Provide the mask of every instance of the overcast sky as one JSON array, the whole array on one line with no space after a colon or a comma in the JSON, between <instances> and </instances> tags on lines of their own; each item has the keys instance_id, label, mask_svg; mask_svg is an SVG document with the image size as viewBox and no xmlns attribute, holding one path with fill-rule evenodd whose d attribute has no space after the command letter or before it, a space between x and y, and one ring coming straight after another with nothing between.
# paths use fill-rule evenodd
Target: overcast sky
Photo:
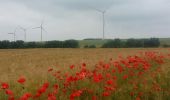
<instances>
[{"instance_id":1,"label":"overcast sky","mask_svg":"<svg viewBox=\"0 0 170 100\"><path fill-rule=\"evenodd\" d=\"M12 40L13 36L7 33L15 32L14 31L17 26L21 26L27 28L27 41L40 41L40 29L33 29L31 28L40 26L42 20L44 19L43 26L47 32L43 32L43 40L60 40L73 39L96 38L102 38L102 14L96 11L94 8L102 10L106 10L105 19L106 20L105 35L106 38L137 38L160 37L170 37L170 0L0 0L0 40ZM24 31L18 28L16 32L16 40L24 40Z\"/></svg>"}]
</instances>

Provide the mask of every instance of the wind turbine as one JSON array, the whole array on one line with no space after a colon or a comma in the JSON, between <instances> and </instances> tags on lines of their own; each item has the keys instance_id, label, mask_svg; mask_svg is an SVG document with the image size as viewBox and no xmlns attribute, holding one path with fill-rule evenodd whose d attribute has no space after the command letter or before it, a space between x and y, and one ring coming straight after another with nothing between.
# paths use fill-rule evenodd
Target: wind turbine
<instances>
[{"instance_id":1,"label":"wind turbine","mask_svg":"<svg viewBox=\"0 0 170 100\"><path fill-rule=\"evenodd\" d=\"M32 28L32 29L36 29L40 28L41 32L41 43L42 41L42 37L43 39L42 34L43 31L47 32L43 27L44 20L43 19L39 27Z\"/></svg>"},{"instance_id":2,"label":"wind turbine","mask_svg":"<svg viewBox=\"0 0 170 100\"><path fill-rule=\"evenodd\" d=\"M20 26L19 27L20 29L24 31L24 35L25 43L27 38L26 36L27 36L26 32L27 34L27 29L29 28L24 28Z\"/></svg>"},{"instance_id":3,"label":"wind turbine","mask_svg":"<svg viewBox=\"0 0 170 100\"><path fill-rule=\"evenodd\" d=\"M102 18L103 22L102 20L103 24L103 38L102 38L104 41L105 37L105 16L106 10L102 10L94 8L92 9L95 9L97 12L102 13Z\"/></svg>"},{"instance_id":4,"label":"wind turbine","mask_svg":"<svg viewBox=\"0 0 170 100\"><path fill-rule=\"evenodd\" d=\"M97 11L98 12L102 14L102 18L103 22L102 20L103 24L103 38L102 38L104 41L105 37L105 16L106 10L101 10L91 6L86 6Z\"/></svg>"},{"instance_id":5,"label":"wind turbine","mask_svg":"<svg viewBox=\"0 0 170 100\"><path fill-rule=\"evenodd\" d=\"M13 35L14 41L15 43L16 37L16 32L17 28L16 27L13 33L9 33L7 34Z\"/></svg>"}]
</instances>

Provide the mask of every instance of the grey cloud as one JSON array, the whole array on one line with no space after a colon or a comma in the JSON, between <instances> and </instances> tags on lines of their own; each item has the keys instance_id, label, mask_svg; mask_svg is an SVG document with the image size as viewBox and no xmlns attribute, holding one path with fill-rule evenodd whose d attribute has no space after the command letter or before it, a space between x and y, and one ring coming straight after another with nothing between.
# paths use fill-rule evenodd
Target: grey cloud
<instances>
[{"instance_id":1,"label":"grey cloud","mask_svg":"<svg viewBox=\"0 0 170 100\"><path fill-rule=\"evenodd\" d=\"M106 37L134 37L150 37L154 36L165 37L170 37L169 33L170 31L169 27L170 25L170 11L169 13L170 5L170 0L0 0L0 27L1 40L8 39L7 35L2 33L13 31L13 30L17 25L21 25L25 27L31 26L32 27L39 25L44 15L45 21L44 27L48 30L48 34L44 33L44 37L46 40L59 39L64 40L62 39L67 39L71 38L80 39L90 37L100 37L102 32L102 18L101 14L95 11L92 7L103 10L107 9L106 18ZM29 40L39 40L39 30L29 30ZM21 31L18 31L18 38L21 39L23 38ZM146 34L140 34L144 32Z\"/></svg>"}]
</instances>

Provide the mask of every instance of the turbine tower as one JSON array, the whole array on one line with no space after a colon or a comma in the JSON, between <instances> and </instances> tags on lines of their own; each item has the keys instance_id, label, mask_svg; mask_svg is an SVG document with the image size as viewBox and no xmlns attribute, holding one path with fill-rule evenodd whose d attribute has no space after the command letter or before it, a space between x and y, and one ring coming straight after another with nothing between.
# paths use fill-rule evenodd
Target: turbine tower
<instances>
[{"instance_id":1,"label":"turbine tower","mask_svg":"<svg viewBox=\"0 0 170 100\"><path fill-rule=\"evenodd\" d=\"M43 31L47 32L43 27L44 20L43 19L39 27L32 28L32 29L36 29L40 28L41 36L41 43L43 38L42 33Z\"/></svg>"},{"instance_id":2,"label":"turbine tower","mask_svg":"<svg viewBox=\"0 0 170 100\"><path fill-rule=\"evenodd\" d=\"M13 35L14 41L15 43L16 39L16 32L17 28L16 27L13 33L9 33L7 34Z\"/></svg>"}]
</instances>

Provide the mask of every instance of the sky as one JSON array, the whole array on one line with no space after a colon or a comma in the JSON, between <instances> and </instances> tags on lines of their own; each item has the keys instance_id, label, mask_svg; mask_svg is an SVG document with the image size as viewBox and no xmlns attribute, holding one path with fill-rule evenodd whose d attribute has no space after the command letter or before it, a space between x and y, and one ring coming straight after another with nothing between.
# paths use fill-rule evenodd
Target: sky
<instances>
[{"instance_id":1,"label":"sky","mask_svg":"<svg viewBox=\"0 0 170 100\"><path fill-rule=\"evenodd\" d=\"M102 11L106 10L105 17L105 38L113 39L116 38L143 38L158 37L163 38L170 37L170 0L0 0L0 40L8 40L13 41L13 35L7 33L13 33L16 28L16 40L24 40L24 32L19 26L27 29L26 31L27 35L26 40L29 41L41 41L41 36L40 29L32 29L35 27L39 27L43 21L43 28L47 31L43 31L43 41L54 40L59 40L76 39L78 40L88 38L102 38L102 14L95 9L103 10Z\"/></svg>"}]
</instances>

